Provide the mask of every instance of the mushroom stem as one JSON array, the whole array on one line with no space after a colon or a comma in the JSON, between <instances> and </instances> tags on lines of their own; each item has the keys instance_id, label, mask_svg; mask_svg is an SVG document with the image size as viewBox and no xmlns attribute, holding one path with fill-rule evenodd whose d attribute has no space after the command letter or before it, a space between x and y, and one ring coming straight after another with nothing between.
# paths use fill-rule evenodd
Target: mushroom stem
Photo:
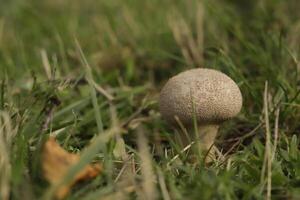
<instances>
[{"instance_id":1,"label":"mushroom stem","mask_svg":"<svg viewBox=\"0 0 300 200\"><path fill-rule=\"evenodd\" d=\"M206 151L210 149L212 149L212 147L211 147L214 143L214 141L216 137L219 127L219 125L213 124L210 124L206 125L202 125L198 126L198 128L195 140L198 141L199 149L200 147L201 151Z\"/></svg>"},{"instance_id":2,"label":"mushroom stem","mask_svg":"<svg viewBox=\"0 0 300 200\"><path fill-rule=\"evenodd\" d=\"M209 163L213 161L215 158L215 150L214 143L219 127L219 125L213 124L209 124L207 125L202 125L198 126L198 133L196 134L196 138L197 137L195 141L197 141L198 149L196 149L202 153L202 155L206 155L205 159L205 163Z\"/></svg>"},{"instance_id":3,"label":"mushroom stem","mask_svg":"<svg viewBox=\"0 0 300 200\"><path fill-rule=\"evenodd\" d=\"M205 162L208 163L212 161L215 157L214 141L216 137L219 127L219 125L215 124L206 124L204 125L199 125L197 131L195 131L193 127L192 129L191 127L187 130L189 134L182 132L181 131L179 135L180 139L180 143L185 146L189 145L193 140L196 144L195 152L196 151L200 151L202 155L207 155ZM190 134L194 132L196 134ZM193 136L189 138L188 137L188 136Z\"/></svg>"}]
</instances>

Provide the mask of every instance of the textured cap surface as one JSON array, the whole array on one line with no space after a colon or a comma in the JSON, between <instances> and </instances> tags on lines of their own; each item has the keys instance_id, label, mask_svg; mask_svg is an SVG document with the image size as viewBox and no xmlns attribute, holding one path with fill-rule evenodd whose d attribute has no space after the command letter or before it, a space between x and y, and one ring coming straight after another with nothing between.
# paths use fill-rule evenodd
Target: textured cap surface
<instances>
[{"instance_id":1,"label":"textured cap surface","mask_svg":"<svg viewBox=\"0 0 300 200\"><path fill-rule=\"evenodd\" d=\"M238 86L236 84L232 79L223 73L215 70L202 68L197 69L194 69L183 72L171 78L163 88L160 94L160 110L163 117L170 123L175 123L175 116L177 116L184 125L189 125L193 123L193 116L195 115L199 124L212 123L218 123L234 117L240 112L242 105L242 96Z\"/></svg>"}]
</instances>

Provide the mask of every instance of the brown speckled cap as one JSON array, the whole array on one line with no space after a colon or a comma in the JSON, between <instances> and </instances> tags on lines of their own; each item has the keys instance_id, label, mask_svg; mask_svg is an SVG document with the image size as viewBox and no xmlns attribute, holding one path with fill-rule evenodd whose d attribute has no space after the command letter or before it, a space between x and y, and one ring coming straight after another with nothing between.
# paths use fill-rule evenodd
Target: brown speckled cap
<instances>
[{"instance_id":1,"label":"brown speckled cap","mask_svg":"<svg viewBox=\"0 0 300 200\"><path fill-rule=\"evenodd\" d=\"M194 69L183 72L171 78L163 88L160 94L160 110L163 117L170 123L174 123L176 122L174 117L177 116L184 125L189 125L193 123L193 119L194 113L199 124L214 123L219 123L234 117L240 112L242 105L242 96L238 86L236 84L232 79L223 73L215 70L203 68L197 68L199 69Z\"/></svg>"}]
</instances>

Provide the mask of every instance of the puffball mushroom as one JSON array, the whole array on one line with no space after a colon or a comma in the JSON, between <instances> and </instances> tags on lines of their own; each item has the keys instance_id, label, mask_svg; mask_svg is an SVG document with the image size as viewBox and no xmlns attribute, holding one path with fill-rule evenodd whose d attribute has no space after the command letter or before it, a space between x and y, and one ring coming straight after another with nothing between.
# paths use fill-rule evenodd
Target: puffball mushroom
<instances>
[{"instance_id":1,"label":"puffball mushroom","mask_svg":"<svg viewBox=\"0 0 300 200\"><path fill-rule=\"evenodd\" d=\"M178 121L186 128L191 138L197 141L202 151L208 151L214 143L214 141L221 123L234 117L240 112L242 105L242 96L239 88L233 80L222 72L211 69L203 68L196 68L180 73L169 80L163 88L160 94L159 106L162 117L169 123L173 125L178 125ZM189 142L183 132L180 136L184 145L188 145ZM196 120L198 128L198 134L196 135L191 133L193 129Z\"/></svg>"}]
</instances>

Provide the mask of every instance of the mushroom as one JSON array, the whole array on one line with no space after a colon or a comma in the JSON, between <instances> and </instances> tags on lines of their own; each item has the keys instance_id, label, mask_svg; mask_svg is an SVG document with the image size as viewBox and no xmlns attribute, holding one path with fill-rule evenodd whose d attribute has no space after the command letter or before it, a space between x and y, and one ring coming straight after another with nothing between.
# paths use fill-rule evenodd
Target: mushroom
<instances>
[{"instance_id":1,"label":"mushroom","mask_svg":"<svg viewBox=\"0 0 300 200\"><path fill-rule=\"evenodd\" d=\"M180 132L180 138L182 143L186 146L190 143L189 138L196 141L201 151L207 155L213 156L214 152L212 149L219 127L221 123L234 117L240 112L242 105L242 96L239 88L233 80L222 72L211 69L203 68L196 68L180 73L169 80L163 88L160 94L160 98L159 103L161 115L166 121L172 125L182 125L186 128L188 135L183 132ZM197 126L197 133L193 131L195 123ZM208 157L206 162L208 162L212 159Z\"/></svg>"}]
</instances>

